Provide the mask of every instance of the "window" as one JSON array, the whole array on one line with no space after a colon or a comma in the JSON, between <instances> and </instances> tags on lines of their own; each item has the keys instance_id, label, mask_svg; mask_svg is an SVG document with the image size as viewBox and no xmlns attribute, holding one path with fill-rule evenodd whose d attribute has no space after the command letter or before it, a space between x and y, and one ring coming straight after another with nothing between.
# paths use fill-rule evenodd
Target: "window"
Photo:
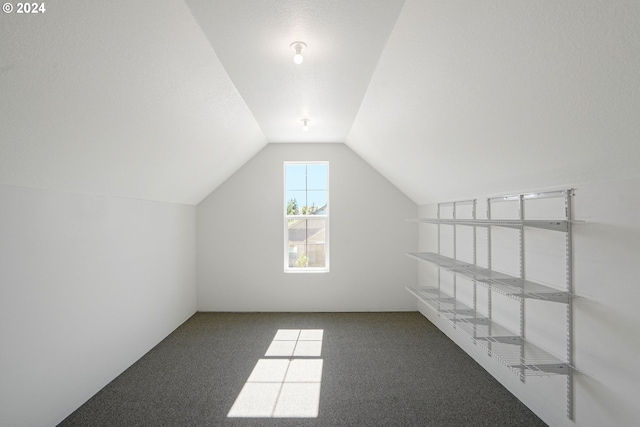
<instances>
[{"instance_id":1,"label":"window","mask_svg":"<svg viewBox=\"0 0 640 427\"><path fill-rule=\"evenodd\" d=\"M284 272L329 272L329 166L328 162L284 162L284 227L285 233L284 244Z\"/></svg>"}]
</instances>

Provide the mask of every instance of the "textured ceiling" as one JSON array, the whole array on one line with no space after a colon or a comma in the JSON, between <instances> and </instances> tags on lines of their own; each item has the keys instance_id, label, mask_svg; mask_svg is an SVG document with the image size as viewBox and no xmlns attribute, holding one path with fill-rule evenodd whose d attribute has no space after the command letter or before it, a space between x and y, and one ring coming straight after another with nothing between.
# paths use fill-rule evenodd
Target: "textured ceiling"
<instances>
[{"instance_id":1,"label":"textured ceiling","mask_svg":"<svg viewBox=\"0 0 640 427\"><path fill-rule=\"evenodd\" d=\"M192 204L196 204L269 142L344 142L419 204L489 193L535 189L640 175L640 3L636 0L577 0L549 1L511 0L377 0L224 0L156 0L95 2L67 0L46 3L48 11L39 15L0 14L0 184ZM303 65L294 66L289 44L298 38L308 44ZM309 133L301 131L300 118L311 118Z\"/></svg>"},{"instance_id":2,"label":"textured ceiling","mask_svg":"<svg viewBox=\"0 0 640 427\"><path fill-rule=\"evenodd\" d=\"M357 113L381 53L405 0L352 0L344 1L292 0L230 1L186 0L194 15L236 87L247 103L269 142L344 142ZM292 60L294 52L289 46L293 41L302 41L307 44L302 65L295 65ZM310 118L309 131L303 132L301 118Z\"/></svg>"},{"instance_id":3,"label":"textured ceiling","mask_svg":"<svg viewBox=\"0 0 640 427\"><path fill-rule=\"evenodd\" d=\"M192 204L197 203L267 144L267 140L183 1L125 0L102 2L79 0L46 2L47 12L37 15L0 14L0 184Z\"/></svg>"},{"instance_id":4,"label":"textured ceiling","mask_svg":"<svg viewBox=\"0 0 640 427\"><path fill-rule=\"evenodd\" d=\"M448 0L435 1L407 0L381 58L346 143L418 204L504 192L534 190L559 186L640 176L640 4L637 0L489 1Z\"/></svg>"}]
</instances>

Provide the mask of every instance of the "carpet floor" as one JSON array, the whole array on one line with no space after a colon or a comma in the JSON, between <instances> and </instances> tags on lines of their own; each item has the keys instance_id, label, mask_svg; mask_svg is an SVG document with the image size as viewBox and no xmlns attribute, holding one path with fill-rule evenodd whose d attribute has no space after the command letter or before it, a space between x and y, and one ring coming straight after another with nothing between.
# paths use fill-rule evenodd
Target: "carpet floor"
<instances>
[{"instance_id":1,"label":"carpet floor","mask_svg":"<svg viewBox=\"0 0 640 427\"><path fill-rule=\"evenodd\" d=\"M447 337L418 312L393 312L389 313L197 313L63 421L60 426L302 426L520 426L533 427L546 425ZM316 418L228 417L229 412L259 360L263 359L279 329L310 329L323 331L320 357L299 357L304 360L322 359L320 390Z\"/></svg>"}]
</instances>

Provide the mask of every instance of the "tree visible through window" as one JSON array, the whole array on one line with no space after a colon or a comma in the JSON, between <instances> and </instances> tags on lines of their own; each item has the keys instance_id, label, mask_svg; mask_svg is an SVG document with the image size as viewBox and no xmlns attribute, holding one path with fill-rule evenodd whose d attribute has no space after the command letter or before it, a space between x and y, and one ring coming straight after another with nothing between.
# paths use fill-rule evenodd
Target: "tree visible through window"
<instances>
[{"instance_id":1,"label":"tree visible through window","mask_svg":"<svg viewBox=\"0 0 640 427\"><path fill-rule=\"evenodd\" d=\"M284 197L285 253L284 268L286 272L305 271L321 271L325 272L329 270L328 232L329 210L328 202L329 198L328 178L329 168L328 162L284 162L284 178L285 186Z\"/></svg>"}]
</instances>

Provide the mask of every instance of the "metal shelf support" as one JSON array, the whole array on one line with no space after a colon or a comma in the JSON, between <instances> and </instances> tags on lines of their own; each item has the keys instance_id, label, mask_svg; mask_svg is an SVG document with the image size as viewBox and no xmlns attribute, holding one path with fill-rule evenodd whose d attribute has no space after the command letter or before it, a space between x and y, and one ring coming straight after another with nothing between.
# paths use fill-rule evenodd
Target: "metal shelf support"
<instances>
[{"instance_id":1,"label":"metal shelf support","mask_svg":"<svg viewBox=\"0 0 640 427\"><path fill-rule=\"evenodd\" d=\"M468 335L475 343L486 349L488 355L497 359L518 373L522 381L529 375L566 375L567 418L574 420L574 375L580 373L574 368L573 295L574 287L572 225L578 221L573 220L572 211L573 189L564 190L506 195L486 199L486 219L477 219L477 199L441 203L437 204L437 218L419 218L412 221L437 224L437 253L407 253L411 257L432 263L438 267L438 280L437 287L406 288L412 294L435 310L438 316L442 316L451 323L453 328ZM556 289L528 280L525 257L525 230L528 226L565 233L566 281L565 290ZM562 361L528 342L526 338L526 299L534 299L557 303L566 304L566 353ZM512 228L518 230L518 275L514 276L492 270L492 227ZM494 291L518 300L520 305L518 331L515 335L492 321L493 302L492 297ZM525 201L546 198L564 198L564 218L550 219L526 219ZM472 263L458 260L457 235L459 225L472 227ZM492 219L492 203L513 202L518 203L517 219ZM472 280L473 306L467 307L458 301L457 278L458 274ZM478 266L477 251L477 227L486 229L486 268ZM452 226L452 258L442 255L442 225ZM453 272L452 295L447 295L441 288L441 270ZM478 284L487 289L486 315L478 313ZM470 218L460 218L458 206L471 205ZM451 206L451 218L442 218L443 206Z\"/></svg>"}]
</instances>

